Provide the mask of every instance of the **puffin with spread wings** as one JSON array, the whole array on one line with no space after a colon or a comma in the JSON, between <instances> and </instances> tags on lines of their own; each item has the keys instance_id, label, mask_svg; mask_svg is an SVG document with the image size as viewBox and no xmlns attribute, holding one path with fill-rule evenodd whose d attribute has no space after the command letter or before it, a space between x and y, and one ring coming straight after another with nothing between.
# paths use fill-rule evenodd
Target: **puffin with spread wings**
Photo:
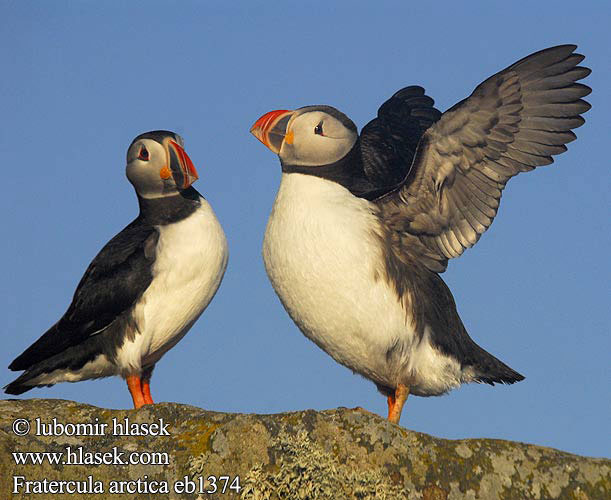
<instances>
[{"instance_id":1,"label":"puffin with spread wings","mask_svg":"<svg viewBox=\"0 0 611 500\"><path fill-rule=\"evenodd\" d=\"M519 61L482 82L470 96L441 114L421 87L411 86L400 90L381 106L376 117L359 132L349 117L331 106L307 106L294 111L282 110L269 112L256 121L250 131L281 159L282 179L264 237L263 254L267 274L285 309L303 333L338 362L374 382L388 400L388 420L398 424L407 395L437 396L468 382L512 384L525 378L472 341L461 321L452 294L440 276L449 261L474 245L493 221L507 180L516 175L553 162L552 156L562 153L576 136L571 130L585 123L581 115L591 107L583 98L592 90L578 82L591 72L578 64L585 58L575 52L575 45L563 45L539 51Z\"/></svg>"}]
</instances>

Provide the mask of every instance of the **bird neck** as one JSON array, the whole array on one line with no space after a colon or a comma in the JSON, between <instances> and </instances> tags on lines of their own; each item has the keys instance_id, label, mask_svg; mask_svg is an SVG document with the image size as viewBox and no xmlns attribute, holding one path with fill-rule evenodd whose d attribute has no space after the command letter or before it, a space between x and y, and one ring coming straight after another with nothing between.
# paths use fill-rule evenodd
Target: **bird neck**
<instances>
[{"instance_id":1,"label":"bird neck","mask_svg":"<svg viewBox=\"0 0 611 500\"><path fill-rule=\"evenodd\" d=\"M353 195L370 200L377 198L381 194L379 188L369 180L366 174L361 154L360 140L357 140L351 150L342 158L336 162L320 166L313 166L293 165L287 164L281 161L282 171L286 173L298 173L320 177L338 183L350 191Z\"/></svg>"},{"instance_id":2,"label":"bird neck","mask_svg":"<svg viewBox=\"0 0 611 500\"><path fill-rule=\"evenodd\" d=\"M202 197L192 186L173 194L157 198L148 198L138 195L138 200L140 209L140 213L139 217L145 222L152 225L157 225L170 224L186 218L200 206Z\"/></svg>"}]
</instances>

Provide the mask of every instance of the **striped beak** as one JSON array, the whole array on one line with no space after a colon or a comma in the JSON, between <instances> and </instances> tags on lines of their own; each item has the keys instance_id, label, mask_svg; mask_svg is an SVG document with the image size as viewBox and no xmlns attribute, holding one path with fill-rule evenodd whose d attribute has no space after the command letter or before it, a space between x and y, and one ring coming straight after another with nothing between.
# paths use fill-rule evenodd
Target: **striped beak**
<instances>
[{"instance_id":1,"label":"striped beak","mask_svg":"<svg viewBox=\"0 0 611 500\"><path fill-rule=\"evenodd\" d=\"M251 128L250 132L267 147L276 154L278 154L287 135L287 125L294 112L287 110L275 110L265 114L258 119Z\"/></svg>"},{"instance_id":2,"label":"striped beak","mask_svg":"<svg viewBox=\"0 0 611 500\"><path fill-rule=\"evenodd\" d=\"M185 189L198 179L198 174L190 158L182 147L178 143L173 140L169 140L167 146L170 158L170 167L172 175L176 184L179 189Z\"/></svg>"}]
</instances>

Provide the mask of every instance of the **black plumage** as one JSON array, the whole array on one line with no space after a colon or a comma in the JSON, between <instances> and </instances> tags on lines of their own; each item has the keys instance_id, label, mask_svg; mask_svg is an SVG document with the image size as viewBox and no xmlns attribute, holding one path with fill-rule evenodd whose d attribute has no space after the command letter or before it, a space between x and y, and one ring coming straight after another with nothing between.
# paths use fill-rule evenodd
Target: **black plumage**
<instances>
[{"instance_id":1,"label":"black plumage","mask_svg":"<svg viewBox=\"0 0 611 500\"><path fill-rule=\"evenodd\" d=\"M130 224L106 244L89 265L78 285L69 308L61 319L10 364L9 370L24 370L41 361L53 357L69 347L79 344L89 337L102 334L119 316L129 310L150 284L152 279L151 264L154 260L154 251L158 236L156 229L138 218Z\"/></svg>"},{"instance_id":2,"label":"black plumage","mask_svg":"<svg viewBox=\"0 0 611 500\"><path fill-rule=\"evenodd\" d=\"M435 108L433 99L425 95L425 90L418 86L408 86L398 91L379 108L377 117L363 127L359 139L362 155L362 168L369 180L376 186L378 191L384 191L379 196L397 187L405 178L413 161L420 140L425 131L441 117L441 112Z\"/></svg>"},{"instance_id":3,"label":"black plumage","mask_svg":"<svg viewBox=\"0 0 611 500\"><path fill-rule=\"evenodd\" d=\"M413 322L414 330L420 342L428 331L432 343L440 352L453 358L460 363L462 369L473 369L473 381L491 384L502 383L510 384L523 380L524 376L514 370L481 347L470 337L460 317L452 293L440 275L415 261L400 245L401 253L397 253L397 243L392 243L392 233L386 232L387 240L383 243L384 247L386 279L391 283ZM379 389L385 394L391 393L378 385ZM429 395L419 393L416 389L411 392L417 395Z\"/></svg>"},{"instance_id":4,"label":"black plumage","mask_svg":"<svg viewBox=\"0 0 611 500\"><path fill-rule=\"evenodd\" d=\"M124 327L130 323L132 308L151 283L156 246L159 235L157 226L171 223L187 217L199 207L199 195L194 188L190 188L174 196L156 199L146 199L139 196L140 215L106 244L89 265L78 285L69 308L59 321L48 330L9 365L10 370L26 370L21 376L4 388L7 394L20 394L34 387L25 383L41 374L60 369L78 370L101 353L112 359L118 346L122 344L125 334L132 330Z\"/></svg>"}]
</instances>

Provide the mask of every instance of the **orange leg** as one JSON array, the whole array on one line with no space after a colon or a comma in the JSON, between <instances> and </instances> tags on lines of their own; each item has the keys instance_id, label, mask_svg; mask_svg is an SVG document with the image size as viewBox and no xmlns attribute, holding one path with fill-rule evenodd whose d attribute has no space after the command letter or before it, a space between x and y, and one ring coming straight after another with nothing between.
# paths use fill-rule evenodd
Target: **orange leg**
<instances>
[{"instance_id":1,"label":"orange leg","mask_svg":"<svg viewBox=\"0 0 611 500\"><path fill-rule=\"evenodd\" d=\"M141 408L146 402L143 393L142 389L141 380L138 375L130 375L126 377L127 385L133 400L134 408L137 409Z\"/></svg>"},{"instance_id":2,"label":"orange leg","mask_svg":"<svg viewBox=\"0 0 611 500\"><path fill-rule=\"evenodd\" d=\"M150 388L150 379L146 379L142 381L142 393L144 400L144 404L154 404L154 402L151 395Z\"/></svg>"},{"instance_id":3,"label":"orange leg","mask_svg":"<svg viewBox=\"0 0 611 500\"><path fill-rule=\"evenodd\" d=\"M150 387L150 382L154 368L154 365L143 369L141 377L141 385L142 393L144 400L144 404L154 404L151 394Z\"/></svg>"},{"instance_id":4,"label":"orange leg","mask_svg":"<svg viewBox=\"0 0 611 500\"><path fill-rule=\"evenodd\" d=\"M402 410L409 393L408 387L402 384L398 384L396 389L394 395L388 396L388 419L390 422L398 424L400 419Z\"/></svg>"},{"instance_id":5,"label":"orange leg","mask_svg":"<svg viewBox=\"0 0 611 500\"><path fill-rule=\"evenodd\" d=\"M388 414L388 419L390 419L391 412L393 411L393 408L395 404L395 396L394 394L387 396Z\"/></svg>"}]
</instances>

